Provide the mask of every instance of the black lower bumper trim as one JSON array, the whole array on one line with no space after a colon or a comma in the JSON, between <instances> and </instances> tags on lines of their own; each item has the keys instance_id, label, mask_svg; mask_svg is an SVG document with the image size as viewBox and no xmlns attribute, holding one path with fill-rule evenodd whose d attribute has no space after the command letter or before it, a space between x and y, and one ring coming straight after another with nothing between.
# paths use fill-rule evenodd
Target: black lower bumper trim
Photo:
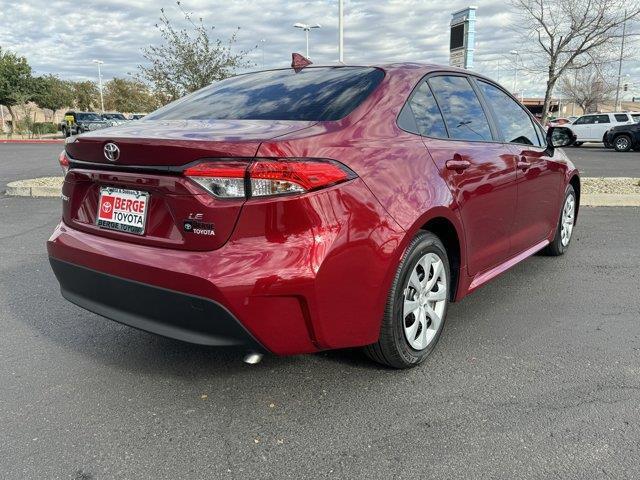
<instances>
[{"instance_id":1,"label":"black lower bumper trim","mask_svg":"<svg viewBox=\"0 0 640 480\"><path fill-rule=\"evenodd\" d=\"M163 336L201 345L246 347L250 350L266 351L230 312L223 306L212 300L138 282L114 276L51 258L50 263L60 284L62 294L66 299L79 306L120 323Z\"/></svg>"}]
</instances>

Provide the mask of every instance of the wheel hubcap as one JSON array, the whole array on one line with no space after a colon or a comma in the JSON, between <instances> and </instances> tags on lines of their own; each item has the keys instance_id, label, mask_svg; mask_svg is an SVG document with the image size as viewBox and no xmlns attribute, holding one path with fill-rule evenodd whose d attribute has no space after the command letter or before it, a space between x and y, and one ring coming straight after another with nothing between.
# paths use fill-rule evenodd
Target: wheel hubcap
<instances>
[{"instance_id":1,"label":"wheel hubcap","mask_svg":"<svg viewBox=\"0 0 640 480\"><path fill-rule=\"evenodd\" d=\"M575 206L575 199L573 195L569 195L566 200L563 209L562 217L561 236L561 241L562 245L566 247L569 243L571 238L572 232L574 226Z\"/></svg>"},{"instance_id":2,"label":"wheel hubcap","mask_svg":"<svg viewBox=\"0 0 640 480\"><path fill-rule=\"evenodd\" d=\"M404 291L403 322L405 336L410 346L416 350L423 350L432 342L441 325L448 293L446 273L442 259L435 253L426 253L415 265L409 277L408 283Z\"/></svg>"}]
</instances>

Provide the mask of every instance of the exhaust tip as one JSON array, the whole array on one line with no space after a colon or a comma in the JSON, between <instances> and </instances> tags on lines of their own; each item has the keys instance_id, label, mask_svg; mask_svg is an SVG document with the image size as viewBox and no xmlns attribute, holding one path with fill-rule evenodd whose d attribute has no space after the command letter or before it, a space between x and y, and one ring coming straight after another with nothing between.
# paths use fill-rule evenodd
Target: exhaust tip
<instances>
[{"instance_id":1,"label":"exhaust tip","mask_svg":"<svg viewBox=\"0 0 640 480\"><path fill-rule=\"evenodd\" d=\"M251 353L246 354L243 359L243 362L250 365L254 365L260 363L263 357L263 354L255 352L251 352Z\"/></svg>"}]
</instances>

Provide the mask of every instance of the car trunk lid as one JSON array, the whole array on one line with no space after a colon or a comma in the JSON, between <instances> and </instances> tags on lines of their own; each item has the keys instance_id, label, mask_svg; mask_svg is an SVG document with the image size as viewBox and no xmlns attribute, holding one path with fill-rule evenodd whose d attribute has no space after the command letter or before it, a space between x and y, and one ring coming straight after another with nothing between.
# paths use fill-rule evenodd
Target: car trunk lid
<instances>
[{"instance_id":1,"label":"car trunk lid","mask_svg":"<svg viewBox=\"0 0 640 480\"><path fill-rule=\"evenodd\" d=\"M245 199L216 198L181 173L185 166L201 160L249 165L262 141L307 128L316 122L284 121L143 121L137 122L79 136L65 146L71 165L63 186L63 217L66 224L83 231L128 242L169 248L204 251L221 247L229 239ZM111 219L116 212L122 218L136 218L143 223L142 229L120 231L115 218ZM107 155L105 147L108 143L117 146L118 155ZM104 214L109 214L110 221L104 222ZM134 210L121 209L123 205Z\"/></svg>"},{"instance_id":2,"label":"car trunk lid","mask_svg":"<svg viewBox=\"0 0 640 480\"><path fill-rule=\"evenodd\" d=\"M142 120L73 137L66 145L66 150L72 160L102 164L128 166L181 166L203 158L238 157L253 158L261 141L296 132L312 125L316 122L294 121L235 120L173 120L165 121ZM119 157L115 160L107 159L104 148L109 143L113 143L119 148Z\"/></svg>"}]
</instances>

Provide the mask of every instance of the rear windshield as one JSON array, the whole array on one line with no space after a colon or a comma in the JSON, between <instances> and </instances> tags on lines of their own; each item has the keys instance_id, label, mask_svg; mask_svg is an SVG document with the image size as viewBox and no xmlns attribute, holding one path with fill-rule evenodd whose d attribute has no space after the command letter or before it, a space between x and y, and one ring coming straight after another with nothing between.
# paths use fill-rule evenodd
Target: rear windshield
<instances>
[{"instance_id":1,"label":"rear windshield","mask_svg":"<svg viewBox=\"0 0 640 480\"><path fill-rule=\"evenodd\" d=\"M384 76L382 71L375 68L353 67L324 67L322 68L305 68L297 73L292 69L269 71L240 75L215 83L166 106L149 115L144 119L161 120L196 120L225 119L328 121L339 120L354 110L378 85Z\"/></svg>"}]
</instances>

